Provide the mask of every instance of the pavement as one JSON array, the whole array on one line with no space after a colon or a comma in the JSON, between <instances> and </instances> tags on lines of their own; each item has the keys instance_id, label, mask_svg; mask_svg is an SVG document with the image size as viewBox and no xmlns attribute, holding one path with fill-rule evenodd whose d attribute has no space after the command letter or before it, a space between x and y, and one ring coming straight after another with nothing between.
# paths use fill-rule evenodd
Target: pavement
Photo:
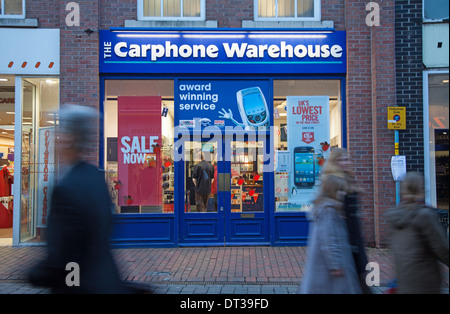
<instances>
[{"instance_id":1,"label":"pavement","mask_svg":"<svg viewBox=\"0 0 450 314\"><path fill-rule=\"evenodd\" d=\"M306 259L306 247L284 247L247 246L243 247L188 247L166 248L137 248L115 249L112 250L123 281L143 287L149 287L155 295L178 294L201 295L212 294L263 295L277 294L278 295L297 294L303 276L304 266ZM0 247L0 294L50 294L49 290L44 288L31 286L27 281L27 270L38 261L44 258L46 253L46 248L42 246L34 246L14 247L7 245ZM379 285L371 286L373 294L383 294L387 292L389 282L396 277L391 255L388 249L367 248L368 262L375 262L379 267ZM444 276L442 292L448 294L449 281L448 268L443 266Z\"/></svg>"}]
</instances>

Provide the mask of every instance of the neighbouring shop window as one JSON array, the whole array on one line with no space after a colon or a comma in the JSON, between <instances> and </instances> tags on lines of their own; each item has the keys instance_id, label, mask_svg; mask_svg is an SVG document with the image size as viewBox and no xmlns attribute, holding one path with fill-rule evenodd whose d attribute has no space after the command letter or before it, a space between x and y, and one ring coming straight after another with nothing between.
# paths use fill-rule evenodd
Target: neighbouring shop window
<instances>
[{"instance_id":1,"label":"neighbouring shop window","mask_svg":"<svg viewBox=\"0 0 450 314\"><path fill-rule=\"evenodd\" d=\"M0 173L1 171L0 180L0 238L12 238L13 214L13 201L14 165L14 138L15 130L14 126L15 108L15 78L11 75L0 75Z\"/></svg>"},{"instance_id":2,"label":"neighbouring shop window","mask_svg":"<svg viewBox=\"0 0 450 314\"><path fill-rule=\"evenodd\" d=\"M104 83L106 92L104 112L105 173L111 198L115 206L114 212L118 214L131 213L174 213L174 171L173 148L174 117L173 96L173 80L108 80Z\"/></svg>"},{"instance_id":3,"label":"neighbouring shop window","mask_svg":"<svg viewBox=\"0 0 450 314\"><path fill-rule=\"evenodd\" d=\"M55 183L57 171L57 162L55 146L55 127L57 123L57 113L59 109L59 78L27 78L22 80L22 133L21 137L22 147L22 169L16 169L15 174L21 176L21 197L20 202L21 206L20 219L20 242L45 242L48 215L50 211L51 194Z\"/></svg>"},{"instance_id":4,"label":"neighbouring shop window","mask_svg":"<svg viewBox=\"0 0 450 314\"><path fill-rule=\"evenodd\" d=\"M431 185L430 190L431 204L443 210L449 210L449 118L449 73L441 74L428 74L429 127L428 132L429 132L430 170L430 179Z\"/></svg>"},{"instance_id":5,"label":"neighbouring shop window","mask_svg":"<svg viewBox=\"0 0 450 314\"><path fill-rule=\"evenodd\" d=\"M23 18L25 15L25 0L0 0L0 18Z\"/></svg>"},{"instance_id":6,"label":"neighbouring shop window","mask_svg":"<svg viewBox=\"0 0 450 314\"><path fill-rule=\"evenodd\" d=\"M257 18L261 18L284 19L288 18L303 19L318 19L320 12L320 0L258 0L254 2L257 9Z\"/></svg>"},{"instance_id":7,"label":"neighbouring shop window","mask_svg":"<svg viewBox=\"0 0 450 314\"><path fill-rule=\"evenodd\" d=\"M311 203L320 187L322 168L329 154L332 147L342 147L342 117L341 86L339 80L274 80L274 116L275 174L274 192L276 203L275 210L279 212L294 211L306 211L310 209Z\"/></svg>"},{"instance_id":8,"label":"neighbouring shop window","mask_svg":"<svg viewBox=\"0 0 450 314\"><path fill-rule=\"evenodd\" d=\"M197 19L202 18L204 10L204 0L138 0L139 12L141 12L139 18L144 20L149 19L169 19L174 18L181 19Z\"/></svg>"},{"instance_id":9,"label":"neighbouring shop window","mask_svg":"<svg viewBox=\"0 0 450 314\"><path fill-rule=\"evenodd\" d=\"M442 20L449 19L449 1L447 0L424 0L423 3L423 10L424 20Z\"/></svg>"}]
</instances>

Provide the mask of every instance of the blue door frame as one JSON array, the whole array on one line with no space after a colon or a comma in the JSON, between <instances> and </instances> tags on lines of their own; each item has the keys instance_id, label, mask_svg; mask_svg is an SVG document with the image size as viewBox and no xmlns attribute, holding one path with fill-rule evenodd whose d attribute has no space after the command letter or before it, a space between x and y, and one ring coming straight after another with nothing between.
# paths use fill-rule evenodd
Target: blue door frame
<instances>
[{"instance_id":1,"label":"blue door frame","mask_svg":"<svg viewBox=\"0 0 450 314\"><path fill-rule=\"evenodd\" d=\"M186 193L178 192L179 236L179 245L253 245L270 245L270 239L269 216L270 210L270 197L263 197L263 212L252 212L244 213L231 211L231 176L227 175L231 173L231 165L230 156L225 156L226 152L231 152L224 147L232 142L233 138L229 135L222 135L219 152L222 154L217 159L217 177L215 178L217 186L217 212L193 213L188 211L189 206L187 203ZM186 191L186 163L183 159L177 162L176 169L178 186L177 187L178 191ZM263 195L270 195L270 183L265 181L270 181L271 173L263 173ZM265 136L256 140L264 141L264 147L268 146L270 141L270 136ZM203 139L202 143L211 143L211 139ZM249 140L245 136L244 141Z\"/></svg>"},{"instance_id":2,"label":"blue door frame","mask_svg":"<svg viewBox=\"0 0 450 314\"><path fill-rule=\"evenodd\" d=\"M225 209L225 245L233 245L237 244L242 245L253 245L257 244L262 245L269 245L270 243L270 197L264 197L270 195L270 179L273 173L269 172L263 172L263 191L262 195L263 199L263 211L245 212L232 212L231 207L231 188L227 191L222 192L223 194ZM256 141L262 141L264 150L270 147L270 134L262 137L256 138ZM224 164L225 173L231 173L231 162L229 158ZM225 140L223 145L226 145L231 142ZM244 141L248 141L248 137L244 137Z\"/></svg>"},{"instance_id":3,"label":"blue door frame","mask_svg":"<svg viewBox=\"0 0 450 314\"><path fill-rule=\"evenodd\" d=\"M218 201L217 211L204 212L204 213L191 212L190 207L190 199L195 191L187 186L189 181L193 187L192 179L188 176L187 161L183 159L175 162L175 171L176 175L175 180L177 182L176 186L175 195L178 201L179 206L174 209L178 212L179 221L179 245L223 245L224 240L224 216L223 206L223 202L221 193L217 193L217 203ZM218 173L223 173L223 162L217 161ZM210 142L211 139L202 139L201 143ZM176 142L177 148L181 150L181 146ZM190 142L194 142L192 138ZM185 141L182 145L186 145Z\"/></svg>"}]
</instances>

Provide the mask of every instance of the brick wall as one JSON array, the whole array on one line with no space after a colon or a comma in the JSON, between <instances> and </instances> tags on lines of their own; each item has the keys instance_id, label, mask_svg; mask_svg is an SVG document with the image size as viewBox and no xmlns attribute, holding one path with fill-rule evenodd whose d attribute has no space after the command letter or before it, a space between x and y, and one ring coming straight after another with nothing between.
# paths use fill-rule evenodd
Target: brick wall
<instances>
[{"instance_id":1,"label":"brick wall","mask_svg":"<svg viewBox=\"0 0 450 314\"><path fill-rule=\"evenodd\" d=\"M321 14L322 20L326 21L330 20L334 22L334 26L336 30L345 30L346 25L345 16L345 10L346 12L345 4L346 0L328 0L326 1L322 1L321 8Z\"/></svg>"},{"instance_id":2,"label":"brick wall","mask_svg":"<svg viewBox=\"0 0 450 314\"><path fill-rule=\"evenodd\" d=\"M407 171L415 171L424 172L423 113L423 87L422 40L422 0L397 0L395 9L396 11L395 32L396 40L395 46L397 74L396 75L396 83L397 105L406 107L407 121L407 129L399 131L400 151L399 153L406 156Z\"/></svg>"},{"instance_id":3,"label":"brick wall","mask_svg":"<svg viewBox=\"0 0 450 314\"><path fill-rule=\"evenodd\" d=\"M125 24L125 20L137 20L137 0L100 0L100 29L108 29L111 27L124 27Z\"/></svg>"},{"instance_id":4,"label":"brick wall","mask_svg":"<svg viewBox=\"0 0 450 314\"><path fill-rule=\"evenodd\" d=\"M372 129L370 126L372 123L372 112L371 108L372 96L371 69L371 60L370 47L371 45L370 28L365 25L365 4L359 1L346 1L345 14L346 18L345 23L347 34L347 60L348 64L347 71L346 101L347 111L347 134L348 150L354 162L355 173L361 189L361 205L360 213L362 221L362 228L366 241L371 245L375 243L374 233L373 204L373 162Z\"/></svg>"},{"instance_id":5,"label":"brick wall","mask_svg":"<svg viewBox=\"0 0 450 314\"><path fill-rule=\"evenodd\" d=\"M254 8L253 0L206 0L206 20L218 20L218 27L225 28L241 28L243 20L253 20L253 16Z\"/></svg>"},{"instance_id":6,"label":"brick wall","mask_svg":"<svg viewBox=\"0 0 450 314\"><path fill-rule=\"evenodd\" d=\"M373 70L372 79L374 98L372 101L372 109L373 121L377 121L373 125L373 134L372 139L375 147L374 156L374 168L375 178L374 183L375 187L374 191L375 207L375 241L378 246L385 246L388 241L388 226L384 217L385 211L395 205L395 183L392 177L390 164L392 155L394 155L395 133L387 128L387 108L396 104L395 85L395 27L394 23L395 15L395 11L394 0L389 0L385 1L379 1L381 13L381 25L378 27L372 27L372 66Z\"/></svg>"},{"instance_id":7,"label":"brick wall","mask_svg":"<svg viewBox=\"0 0 450 314\"><path fill-rule=\"evenodd\" d=\"M394 0L376 1L380 6L380 26L367 26L365 22L367 11L365 11L366 2L355 0L346 2L345 11L345 23L347 34L348 64L347 75L347 127L348 149L355 163L356 176L361 188L361 206L362 227L366 241L370 245L383 246L387 245L387 224L383 217L385 210L395 205L395 184L392 179L390 167L390 158L394 153L394 132L387 129L387 107L395 105L395 79L394 38Z\"/></svg>"},{"instance_id":8,"label":"brick wall","mask_svg":"<svg viewBox=\"0 0 450 314\"><path fill-rule=\"evenodd\" d=\"M61 66L60 70L61 74L60 79L60 106L72 103L99 108L99 80L98 41L99 17L99 7L97 3L87 0L76 0L80 8L80 26L66 26L66 16L71 11L66 11L66 5L68 1L62 1L59 1L60 44L60 62ZM93 163L98 164L98 145L95 145L89 152L85 158ZM90 34L85 30L90 30L95 31Z\"/></svg>"},{"instance_id":9,"label":"brick wall","mask_svg":"<svg viewBox=\"0 0 450 314\"><path fill-rule=\"evenodd\" d=\"M38 19L39 23L39 27L46 28L59 28L59 19L60 15L59 10L55 9L59 7L59 0L51 0L45 1L26 1L26 18L34 18Z\"/></svg>"}]
</instances>

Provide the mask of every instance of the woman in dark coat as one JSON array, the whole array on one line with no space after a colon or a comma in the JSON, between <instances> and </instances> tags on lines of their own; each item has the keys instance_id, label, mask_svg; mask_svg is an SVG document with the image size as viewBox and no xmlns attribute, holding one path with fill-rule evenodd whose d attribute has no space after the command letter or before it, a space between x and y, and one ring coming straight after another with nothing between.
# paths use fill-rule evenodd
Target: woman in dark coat
<instances>
[{"instance_id":1,"label":"woman in dark coat","mask_svg":"<svg viewBox=\"0 0 450 314\"><path fill-rule=\"evenodd\" d=\"M391 247L394 257L398 283L397 293L408 294L440 294L442 281L440 261L449 267L449 250L448 243L443 226L439 223L437 214L434 209L424 205L424 191L423 176L413 172L407 174L401 185L401 202L399 206L388 211L387 218L392 228Z\"/></svg>"}]
</instances>

